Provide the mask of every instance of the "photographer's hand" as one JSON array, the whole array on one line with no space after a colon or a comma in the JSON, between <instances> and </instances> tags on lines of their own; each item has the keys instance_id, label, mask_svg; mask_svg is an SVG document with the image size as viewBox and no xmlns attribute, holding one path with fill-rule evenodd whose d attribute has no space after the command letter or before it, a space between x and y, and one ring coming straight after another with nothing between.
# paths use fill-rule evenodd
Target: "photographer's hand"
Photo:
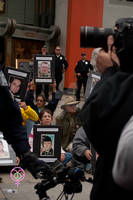
<instances>
[{"instance_id":1,"label":"photographer's hand","mask_svg":"<svg viewBox=\"0 0 133 200\"><path fill-rule=\"evenodd\" d=\"M113 66L113 62L112 61L109 53L107 53L103 50L101 50L97 56L96 63L96 67L97 67L99 72L103 73L105 70L106 69L109 67Z\"/></svg>"},{"instance_id":2,"label":"photographer's hand","mask_svg":"<svg viewBox=\"0 0 133 200\"><path fill-rule=\"evenodd\" d=\"M98 53L96 61L96 66L101 73L103 73L105 70L106 69L109 67L113 66L115 62L119 67L120 65L119 58L117 57L116 50L115 46L113 46L114 40L113 36L111 35L109 35L107 40L108 52L106 52L103 50L99 51L99 55Z\"/></svg>"}]
</instances>

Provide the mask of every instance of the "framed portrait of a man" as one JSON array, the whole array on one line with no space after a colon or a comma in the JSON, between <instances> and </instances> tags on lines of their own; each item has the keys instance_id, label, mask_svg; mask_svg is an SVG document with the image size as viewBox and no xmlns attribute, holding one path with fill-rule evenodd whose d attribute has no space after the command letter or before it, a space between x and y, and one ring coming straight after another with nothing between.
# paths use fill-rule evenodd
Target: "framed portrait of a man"
<instances>
[{"instance_id":1,"label":"framed portrait of a man","mask_svg":"<svg viewBox=\"0 0 133 200\"><path fill-rule=\"evenodd\" d=\"M29 77L30 82L33 78L34 64L34 62L30 59L16 59L16 69L21 70L25 72L28 72L30 74Z\"/></svg>"},{"instance_id":2,"label":"framed portrait of a man","mask_svg":"<svg viewBox=\"0 0 133 200\"><path fill-rule=\"evenodd\" d=\"M34 132L33 145L33 151L38 157L46 162L51 163L58 159L60 159L61 149L61 131L60 127L56 126L50 126L34 125L33 132Z\"/></svg>"},{"instance_id":3,"label":"framed portrait of a man","mask_svg":"<svg viewBox=\"0 0 133 200\"><path fill-rule=\"evenodd\" d=\"M54 57L50 55L43 56L41 55L35 55L34 58L34 79L35 83L43 83L48 84L53 83L54 79Z\"/></svg>"},{"instance_id":4,"label":"framed portrait of a man","mask_svg":"<svg viewBox=\"0 0 133 200\"><path fill-rule=\"evenodd\" d=\"M24 99L27 88L28 83L29 79L29 73L9 67L6 67L5 70L5 76L8 83L9 88L14 97L18 102L23 100Z\"/></svg>"}]
</instances>

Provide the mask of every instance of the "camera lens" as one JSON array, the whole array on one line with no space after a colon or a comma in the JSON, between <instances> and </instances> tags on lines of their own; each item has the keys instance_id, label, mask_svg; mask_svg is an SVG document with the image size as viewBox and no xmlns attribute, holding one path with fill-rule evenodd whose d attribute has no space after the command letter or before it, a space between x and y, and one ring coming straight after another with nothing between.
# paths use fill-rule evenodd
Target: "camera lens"
<instances>
[{"instance_id":1,"label":"camera lens","mask_svg":"<svg viewBox=\"0 0 133 200\"><path fill-rule=\"evenodd\" d=\"M104 48L107 44L107 36L109 35L113 35L113 30L110 28L101 28L95 27L81 26L80 33L80 47L87 48L93 48L102 47Z\"/></svg>"}]
</instances>

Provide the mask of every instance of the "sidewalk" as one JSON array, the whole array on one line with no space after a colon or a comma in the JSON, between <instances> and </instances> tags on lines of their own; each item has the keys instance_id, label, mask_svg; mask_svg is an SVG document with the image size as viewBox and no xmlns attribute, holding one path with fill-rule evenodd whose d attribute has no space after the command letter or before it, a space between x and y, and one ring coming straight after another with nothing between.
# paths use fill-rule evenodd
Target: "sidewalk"
<instances>
[{"instance_id":1,"label":"sidewalk","mask_svg":"<svg viewBox=\"0 0 133 200\"><path fill-rule=\"evenodd\" d=\"M26 171L26 175L24 180L22 182L18 187L18 190L15 184L12 181L9 176L9 172L0 174L1 177L2 175L3 181L1 184L0 182L0 200L39 200L38 195L36 195L34 188L34 186L41 180L37 179L38 180L34 179L28 171ZM89 196L92 185L92 184L86 182L82 182L82 193L76 193L73 199L74 200L80 200L82 199L89 200ZM62 191L62 186L61 184L49 190L48 191L48 195L50 196L51 200L56 200L59 195ZM12 190L16 191L13 193L10 191ZM65 199L63 196L63 200Z\"/></svg>"}]
</instances>

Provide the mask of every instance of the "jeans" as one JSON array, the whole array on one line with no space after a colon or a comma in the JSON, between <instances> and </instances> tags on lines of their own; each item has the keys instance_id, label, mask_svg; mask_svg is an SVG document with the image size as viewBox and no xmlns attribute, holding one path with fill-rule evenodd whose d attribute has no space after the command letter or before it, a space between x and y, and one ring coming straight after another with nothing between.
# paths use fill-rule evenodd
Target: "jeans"
<instances>
[{"instance_id":1,"label":"jeans","mask_svg":"<svg viewBox=\"0 0 133 200\"><path fill-rule=\"evenodd\" d=\"M63 161L63 165L66 165L72 158L72 154L68 152L65 152L65 160Z\"/></svg>"}]
</instances>

